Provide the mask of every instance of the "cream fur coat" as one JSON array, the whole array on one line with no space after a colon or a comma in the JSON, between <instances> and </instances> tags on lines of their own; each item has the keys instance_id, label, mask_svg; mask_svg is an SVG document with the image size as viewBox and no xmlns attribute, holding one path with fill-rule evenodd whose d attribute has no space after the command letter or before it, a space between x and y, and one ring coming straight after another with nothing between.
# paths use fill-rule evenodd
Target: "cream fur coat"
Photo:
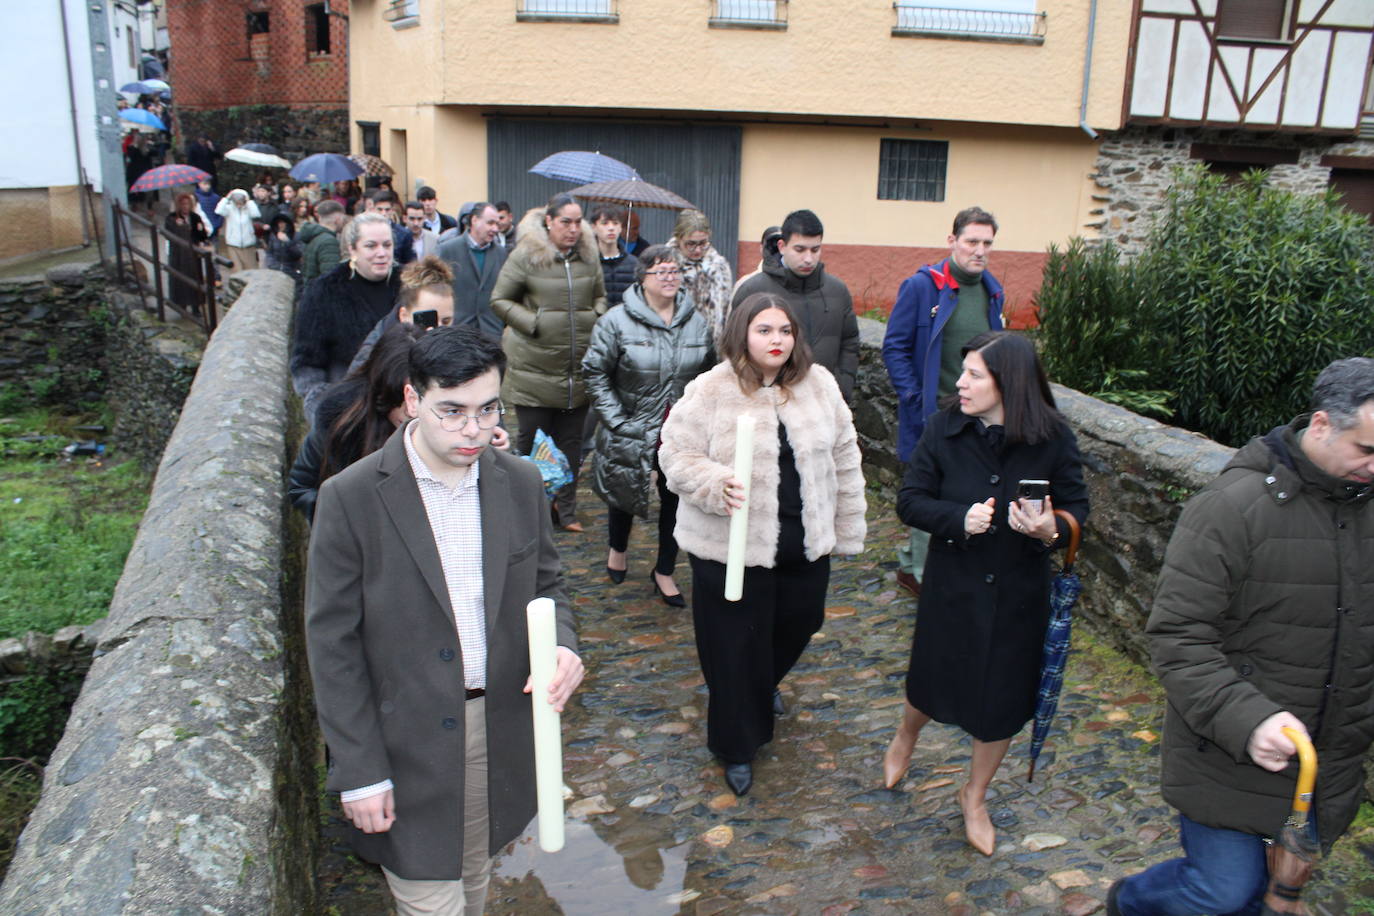
<instances>
[{"instance_id":1,"label":"cream fur coat","mask_svg":"<svg viewBox=\"0 0 1374 916\"><path fill-rule=\"evenodd\" d=\"M809 561L834 553L855 554L862 552L866 530L864 482L852 416L831 373L817 365L784 398L781 391L768 386L746 396L730 364L722 362L690 383L664 423L659 459L669 489L680 496L675 535L680 547L694 556L725 563L730 523L724 500L724 482L733 475L737 416L750 415L757 420L745 565L773 568L780 530L778 515L778 423L787 429L801 483L805 555Z\"/></svg>"}]
</instances>

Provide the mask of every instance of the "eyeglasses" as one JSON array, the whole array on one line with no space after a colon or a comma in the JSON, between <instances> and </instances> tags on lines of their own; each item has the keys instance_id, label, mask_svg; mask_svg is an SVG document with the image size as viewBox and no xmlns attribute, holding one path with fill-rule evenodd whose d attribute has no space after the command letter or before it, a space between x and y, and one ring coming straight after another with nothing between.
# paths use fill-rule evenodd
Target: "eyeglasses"
<instances>
[{"instance_id":1,"label":"eyeglasses","mask_svg":"<svg viewBox=\"0 0 1374 916\"><path fill-rule=\"evenodd\" d=\"M646 271L644 276L658 276L662 281L666 281L679 278L683 273L678 269L661 269L652 271Z\"/></svg>"},{"instance_id":2,"label":"eyeglasses","mask_svg":"<svg viewBox=\"0 0 1374 916\"><path fill-rule=\"evenodd\" d=\"M709 238L698 241L682 241L682 247L686 249L703 250L709 246L710 242Z\"/></svg>"},{"instance_id":3,"label":"eyeglasses","mask_svg":"<svg viewBox=\"0 0 1374 916\"><path fill-rule=\"evenodd\" d=\"M496 426L505 412L504 406L496 405L491 405L481 409L476 415L470 415L458 409L440 410L430 407L429 408L439 420L442 429L449 432L458 432L465 428L469 420L475 421L479 429L490 429Z\"/></svg>"}]
</instances>

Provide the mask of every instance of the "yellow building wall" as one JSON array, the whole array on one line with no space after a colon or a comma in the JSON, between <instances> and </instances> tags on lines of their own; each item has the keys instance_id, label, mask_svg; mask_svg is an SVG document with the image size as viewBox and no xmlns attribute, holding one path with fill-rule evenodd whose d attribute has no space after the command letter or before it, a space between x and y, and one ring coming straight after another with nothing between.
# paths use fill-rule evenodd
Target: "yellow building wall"
<instances>
[{"instance_id":1,"label":"yellow building wall","mask_svg":"<svg viewBox=\"0 0 1374 916\"><path fill-rule=\"evenodd\" d=\"M640 109L840 116L1077 126L1090 0L1040 0L1048 19L1044 45L891 36L896 14L889 0L789 3L786 31L708 28L710 2L683 4L678 0L623 0L618 24L516 22L516 0L420 0L419 25L397 31L381 18L382 2L359 3L350 20L350 81L355 120L395 104L418 105L434 102L462 105ZM1098 0L1088 122L1098 129L1120 127L1131 4L1123 0Z\"/></svg>"}]
</instances>

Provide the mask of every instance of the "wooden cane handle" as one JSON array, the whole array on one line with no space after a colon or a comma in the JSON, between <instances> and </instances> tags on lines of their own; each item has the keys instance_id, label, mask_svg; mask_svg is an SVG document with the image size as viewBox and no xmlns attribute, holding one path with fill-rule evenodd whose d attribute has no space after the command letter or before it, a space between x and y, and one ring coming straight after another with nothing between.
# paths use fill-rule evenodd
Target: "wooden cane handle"
<instances>
[{"instance_id":1,"label":"wooden cane handle","mask_svg":"<svg viewBox=\"0 0 1374 916\"><path fill-rule=\"evenodd\" d=\"M1053 514L1060 519L1064 520L1069 530L1069 540L1063 564L1066 569L1074 564L1080 542L1081 532L1079 524L1076 518L1066 510L1056 509Z\"/></svg>"}]
</instances>

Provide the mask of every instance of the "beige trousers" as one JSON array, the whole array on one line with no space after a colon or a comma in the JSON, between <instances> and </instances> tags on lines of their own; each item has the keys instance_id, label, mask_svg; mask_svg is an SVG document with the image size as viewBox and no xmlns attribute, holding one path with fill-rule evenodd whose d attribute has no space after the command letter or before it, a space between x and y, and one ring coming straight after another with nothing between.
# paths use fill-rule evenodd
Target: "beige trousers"
<instances>
[{"instance_id":1,"label":"beige trousers","mask_svg":"<svg viewBox=\"0 0 1374 916\"><path fill-rule=\"evenodd\" d=\"M399 916L482 916L493 862L489 849L488 764L485 710L485 697L465 702L465 816L463 846L462 880L452 881L404 879L382 868L396 904Z\"/></svg>"},{"instance_id":2,"label":"beige trousers","mask_svg":"<svg viewBox=\"0 0 1374 916\"><path fill-rule=\"evenodd\" d=\"M258 268L258 249L254 247L244 248L231 245L226 245L228 256L233 263L233 272Z\"/></svg>"}]
</instances>

